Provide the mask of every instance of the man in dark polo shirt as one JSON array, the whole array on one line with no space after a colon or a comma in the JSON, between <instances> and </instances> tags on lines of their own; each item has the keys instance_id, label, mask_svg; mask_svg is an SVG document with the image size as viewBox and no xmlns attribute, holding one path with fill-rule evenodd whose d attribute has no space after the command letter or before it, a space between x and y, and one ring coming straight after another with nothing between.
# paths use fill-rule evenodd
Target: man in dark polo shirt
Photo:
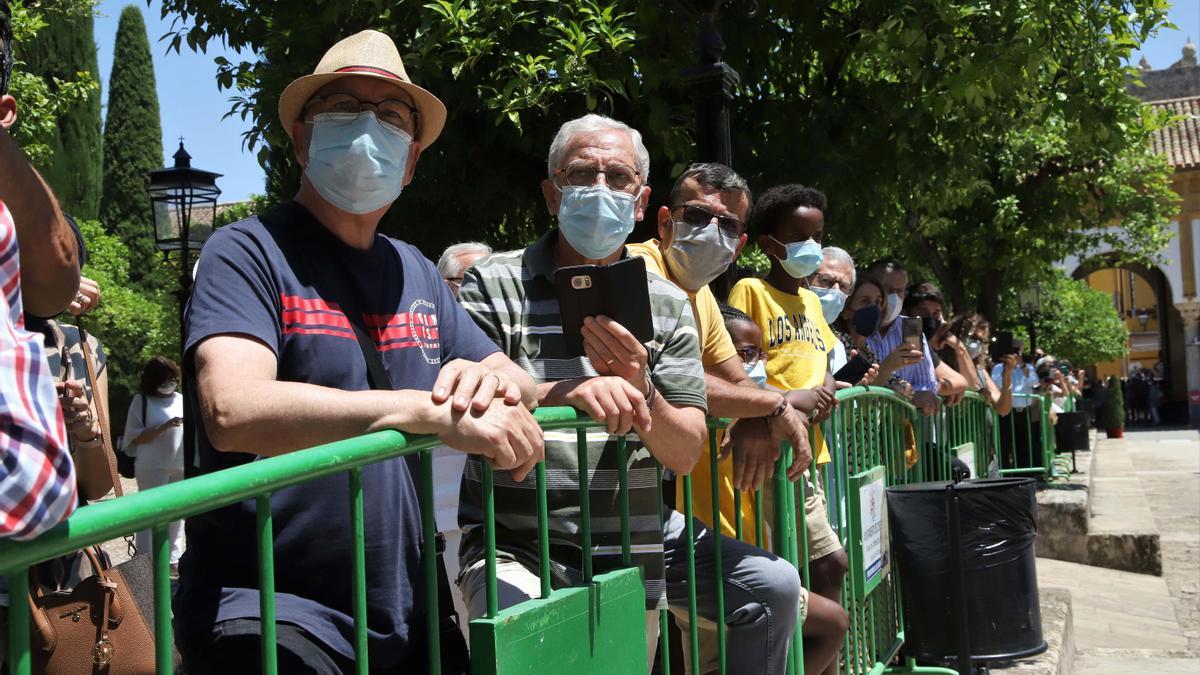
<instances>
[{"instance_id":1,"label":"man in dark polo shirt","mask_svg":"<svg viewBox=\"0 0 1200 675\"><path fill-rule=\"evenodd\" d=\"M528 409L537 404L533 381L503 355L462 310L432 264L413 247L375 232L379 221L413 176L418 155L438 137L447 114L440 100L409 81L394 43L382 33L367 30L336 43L311 75L296 79L283 93L278 111L306 173L295 199L272 212L219 230L204 248L187 317L186 363L193 386L188 399L198 414L197 472L204 473L379 430L438 435L446 444L523 476L542 458L542 436ZM354 665L351 526L346 476L337 475L278 491L271 496L280 673L349 673ZM175 610L179 646L189 672L243 673L257 670L261 631L255 540L255 508L251 500L190 519ZM423 583L419 503L408 460L398 458L363 468L369 658L372 672L417 672L424 665L426 589ZM367 363L355 333L373 343L391 386L371 390Z\"/></svg>"}]
</instances>

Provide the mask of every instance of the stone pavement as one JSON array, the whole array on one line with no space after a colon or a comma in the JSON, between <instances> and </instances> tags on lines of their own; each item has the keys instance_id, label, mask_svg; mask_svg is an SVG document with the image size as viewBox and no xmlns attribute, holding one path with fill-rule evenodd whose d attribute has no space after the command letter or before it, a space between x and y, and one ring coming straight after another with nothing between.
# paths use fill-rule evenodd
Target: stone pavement
<instances>
[{"instance_id":1,"label":"stone pavement","mask_svg":"<svg viewBox=\"0 0 1200 675\"><path fill-rule=\"evenodd\" d=\"M1038 559L1039 585L1045 588L1058 587L1071 590L1075 638L1078 652L1072 672L1084 675L1127 673L1200 674L1200 435L1194 430L1178 431L1127 431L1125 441L1101 440L1096 452L1102 462L1111 457L1109 476L1117 490L1108 493L1111 498L1097 516L1113 526L1152 526L1162 537L1163 577L1158 577L1046 559Z\"/></svg>"}]
</instances>

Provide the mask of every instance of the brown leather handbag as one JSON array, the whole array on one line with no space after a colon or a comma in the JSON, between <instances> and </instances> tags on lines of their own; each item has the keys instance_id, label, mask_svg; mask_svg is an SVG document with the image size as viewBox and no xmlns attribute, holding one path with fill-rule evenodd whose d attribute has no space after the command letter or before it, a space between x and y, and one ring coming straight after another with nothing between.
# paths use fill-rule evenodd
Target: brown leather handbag
<instances>
[{"instance_id":1,"label":"brown leather handbag","mask_svg":"<svg viewBox=\"0 0 1200 675\"><path fill-rule=\"evenodd\" d=\"M33 672L49 675L142 675L155 673L154 639L152 629L146 619L148 598L138 598L133 591L134 586L151 578L151 563L148 556L138 556L118 568L109 566L101 552L93 546L83 550L95 573L68 591L43 593L39 584L31 583L30 604L32 611Z\"/></svg>"},{"instance_id":2,"label":"brown leather handbag","mask_svg":"<svg viewBox=\"0 0 1200 675\"><path fill-rule=\"evenodd\" d=\"M49 675L138 675L155 673L155 643L153 629L153 565L149 555L138 555L118 566L111 566L100 547L89 547L82 550L92 569L92 574L69 590L45 592L31 569L29 604L32 613L31 632L33 672ZM123 494L107 432L109 428L105 402L95 395L93 401L101 430L101 439L116 498ZM97 380L94 355L87 341L87 334L80 325L80 335L89 384L95 393Z\"/></svg>"}]
</instances>

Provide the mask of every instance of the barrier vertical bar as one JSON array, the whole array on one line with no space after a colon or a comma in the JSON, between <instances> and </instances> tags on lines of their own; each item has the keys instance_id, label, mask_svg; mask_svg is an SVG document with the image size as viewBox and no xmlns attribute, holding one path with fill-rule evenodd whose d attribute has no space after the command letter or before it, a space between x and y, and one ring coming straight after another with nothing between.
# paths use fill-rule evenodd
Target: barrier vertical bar
<instances>
[{"instance_id":1,"label":"barrier vertical bar","mask_svg":"<svg viewBox=\"0 0 1200 675\"><path fill-rule=\"evenodd\" d=\"M723 675L726 671L726 633L723 588L723 578L720 491L719 487L717 435L715 429L709 429L708 435L710 468L710 489L712 514L712 532L714 551L714 574L716 607L715 620L717 631L717 654L718 672Z\"/></svg>"},{"instance_id":2,"label":"barrier vertical bar","mask_svg":"<svg viewBox=\"0 0 1200 675\"><path fill-rule=\"evenodd\" d=\"M626 437L622 436L617 439L618 477L618 483L620 518L621 536L622 564L627 567L632 567L631 545L628 474Z\"/></svg>"},{"instance_id":3,"label":"barrier vertical bar","mask_svg":"<svg viewBox=\"0 0 1200 675\"><path fill-rule=\"evenodd\" d=\"M668 610L664 608L659 610L659 636L658 649L660 664L660 672L664 675L671 674L670 659L670 650ZM656 463L656 484L658 497L657 504L663 504L663 472L661 464ZM660 532L663 528L665 508L659 507L658 511L660 524Z\"/></svg>"},{"instance_id":4,"label":"barrier vertical bar","mask_svg":"<svg viewBox=\"0 0 1200 675\"><path fill-rule=\"evenodd\" d=\"M261 633L261 666L263 674L272 675L277 672L277 659L273 543L273 524L269 494L256 496L256 539L258 562ZM158 602L160 593L158 579L169 575L170 555L170 540L166 525L160 525L152 531L155 572L156 624L169 622L158 622ZM156 647L162 644L161 638L156 634ZM161 673L162 663L160 653L157 667ZM168 611L164 616L170 617L168 596L167 603ZM168 660L171 642L168 635Z\"/></svg>"},{"instance_id":5,"label":"barrier vertical bar","mask_svg":"<svg viewBox=\"0 0 1200 675\"><path fill-rule=\"evenodd\" d=\"M419 454L420 484L419 498L421 506L423 547L422 554L426 589L427 627L427 649L430 655L429 659L430 673L441 673L441 646L440 633L441 629L440 586L437 544L436 519L436 500L433 483L433 450L426 450ZM364 655L366 654L366 623L364 614L362 636ZM363 666L357 666L359 675L366 675L366 659L361 659ZM356 641L358 638L358 623L356 619ZM365 591L365 557L364 560L364 582L363 586ZM363 598L365 612L365 592Z\"/></svg>"},{"instance_id":6,"label":"barrier vertical bar","mask_svg":"<svg viewBox=\"0 0 1200 675\"><path fill-rule=\"evenodd\" d=\"M742 541L744 536L743 519L741 492L738 488L734 488L733 496L734 504L734 515L735 521L734 525L735 533L735 537L738 541Z\"/></svg>"},{"instance_id":7,"label":"barrier vertical bar","mask_svg":"<svg viewBox=\"0 0 1200 675\"><path fill-rule=\"evenodd\" d=\"M548 511L545 461L536 464L535 474L537 498L539 545L540 598L544 599L549 598L551 591L550 564L548 524Z\"/></svg>"},{"instance_id":8,"label":"barrier vertical bar","mask_svg":"<svg viewBox=\"0 0 1200 675\"><path fill-rule=\"evenodd\" d=\"M683 478L685 533L686 540L685 545L687 568L688 589L689 657L692 673L699 673L698 618L695 555L695 544L693 522L693 500L691 476L686 474Z\"/></svg>"},{"instance_id":9,"label":"barrier vertical bar","mask_svg":"<svg viewBox=\"0 0 1200 675\"><path fill-rule=\"evenodd\" d=\"M763 487L754 491L754 502L753 506L755 522L755 545L761 548L765 548L764 517L763 500L762 493Z\"/></svg>"},{"instance_id":10,"label":"barrier vertical bar","mask_svg":"<svg viewBox=\"0 0 1200 675\"><path fill-rule=\"evenodd\" d=\"M483 500L486 549L485 560L487 584L486 591L486 615L489 619L494 618L498 612L498 597L496 573L496 550L494 496L493 490L494 484L493 472L492 468L487 462L481 461L482 472Z\"/></svg>"},{"instance_id":11,"label":"barrier vertical bar","mask_svg":"<svg viewBox=\"0 0 1200 675\"><path fill-rule=\"evenodd\" d=\"M588 449L586 429L581 427L577 431L577 454L582 544L583 571L585 583L591 584L593 577L593 563L592 538L590 516L590 461Z\"/></svg>"},{"instance_id":12,"label":"barrier vertical bar","mask_svg":"<svg viewBox=\"0 0 1200 675\"><path fill-rule=\"evenodd\" d=\"M29 571L26 567L18 573L7 576L7 587L9 595L9 607L0 609L8 611L8 662L11 675L31 675L30 616L30 608L28 604L29 584Z\"/></svg>"}]
</instances>

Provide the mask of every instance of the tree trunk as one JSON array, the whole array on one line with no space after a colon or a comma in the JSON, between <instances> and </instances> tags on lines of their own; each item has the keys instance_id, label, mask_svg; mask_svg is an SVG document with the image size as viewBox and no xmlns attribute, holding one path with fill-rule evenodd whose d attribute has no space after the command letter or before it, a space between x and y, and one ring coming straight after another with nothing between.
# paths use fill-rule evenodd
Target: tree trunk
<instances>
[{"instance_id":1,"label":"tree trunk","mask_svg":"<svg viewBox=\"0 0 1200 675\"><path fill-rule=\"evenodd\" d=\"M980 284L980 291L976 301L976 308L979 313L986 317L993 327L997 326L999 315L999 301L1000 281L998 271L989 269L982 272Z\"/></svg>"},{"instance_id":2,"label":"tree trunk","mask_svg":"<svg viewBox=\"0 0 1200 675\"><path fill-rule=\"evenodd\" d=\"M962 276L957 269L952 269L943 258L935 245L922 235L919 228L921 217L917 211L909 210L906 216L906 223L916 251L928 262L939 282L940 289L953 307L955 312L963 311L967 306L966 291ZM949 314L950 307L946 307L946 313Z\"/></svg>"}]
</instances>

